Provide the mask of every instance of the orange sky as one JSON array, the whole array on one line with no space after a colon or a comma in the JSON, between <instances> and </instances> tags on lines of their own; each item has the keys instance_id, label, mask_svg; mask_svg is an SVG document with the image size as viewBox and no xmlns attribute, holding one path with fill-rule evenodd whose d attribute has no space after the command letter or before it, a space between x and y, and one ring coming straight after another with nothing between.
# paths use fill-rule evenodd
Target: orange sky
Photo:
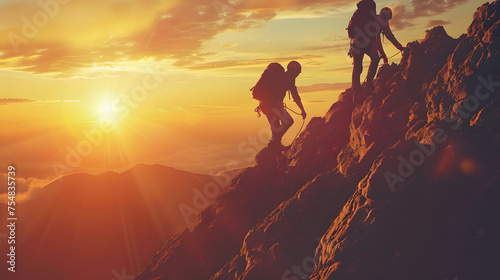
<instances>
[{"instance_id":1,"label":"orange sky","mask_svg":"<svg viewBox=\"0 0 500 280\"><path fill-rule=\"evenodd\" d=\"M267 64L276 61L285 64L292 59L303 63L303 72L296 82L310 117L323 116L342 90L349 86L351 61L346 55L348 44L345 28L355 8L356 1L288 0L271 1L257 0L195 0L189 1L149 0L3 0L0 4L0 81L2 88L0 95L0 167L15 164L26 186L41 185L61 175L77 172L99 173L109 169L122 170L138 163L157 163L192 171L205 173L222 171L235 160L240 166L252 165L254 153L267 143L267 123L264 118L258 119L253 111L257 104L249 92ZM390 25L402 44L425 37L424 30L437 24L443 24L451 36L456 37L465 32L472 19L472 13L484 2L468 0L454 1L435 0L431 1L377 1L378 7L389 6L394 8L394 18ZM288 145L301 125L298 117L284 141ZM387 40L384 44L387 54L391 55L397 52ZM111 123L113 127L99 136L103 124ZM400 55L391 60L398 64Z\"/></svg>"}]
</instances>

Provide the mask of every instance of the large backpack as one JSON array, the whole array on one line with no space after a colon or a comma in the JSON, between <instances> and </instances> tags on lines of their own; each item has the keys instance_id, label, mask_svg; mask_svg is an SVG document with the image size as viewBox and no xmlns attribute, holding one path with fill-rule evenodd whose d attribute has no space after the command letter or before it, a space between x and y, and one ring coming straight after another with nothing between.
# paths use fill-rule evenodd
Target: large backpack
<instances>
[{"instance_id":1,"label":"large backpack","mask_svg":"<svg viewBox=\"0 0 500 280\"><path fill-rule=\"evenodd\" d=\"M357 37L370 37L367 31L369 23L374 20L373 14L374 16L376 13L376 3L372 0L363 0L357 3L358 8L353 15L350 21L347 29L349 38L353 39ZM358 34L359 29L366 34Z\"/></svg>"},{"instance_id":2,"label":"large backpack","mask_svg":"<svg viewBox=\"0 0 500 280\"><path fill-rule=\"evenodd\" d=\"M285 70L281 64L277 63L271 63L263 73L258 81L255 86L251 89L252 93L254 99L261 101L276 101L284 95L282 94L285 90Z\"/></svg>"}]
</instances>

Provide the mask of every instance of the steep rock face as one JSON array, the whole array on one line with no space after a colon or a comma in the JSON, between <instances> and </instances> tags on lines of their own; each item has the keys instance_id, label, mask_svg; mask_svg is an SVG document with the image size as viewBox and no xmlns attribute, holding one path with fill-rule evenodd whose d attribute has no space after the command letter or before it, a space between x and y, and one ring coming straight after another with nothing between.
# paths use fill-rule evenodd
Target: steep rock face
<instances>
[{"instance_id":1,"label":"steep rock face","mask_svg":"<svg viewBox=\"0 0 500 280\"><path fill-rule=\"evenodd\" d=\"M186 231L172 239L155 255L151 264L135 279L309 279L455 279L499 279L499 272L495 271L500 245L496 238L500 231L495 215L500 210L498 161L500 156L499 107L500 70L499 65L499 30L500 4L494 2L482 6L476 13L467 34L457 39L450 38L441 26L428 31L424 40L411 43L400 64L383 65L375 81L375 91L360 104L353 104L350 89L343 93L323 118L314 118L289 150L290 172L286 173L286 168L272 168L258 165L245 171L233 180L231 188L200 216L200 220L193 232Z\"/></svg>"},{"instance_id":2,"label":"steep rock face","mask_svg":"<svg viewBox=\"0 0 500 280\"><path fill-rule=\"evenodd\" d=\"M301 264L304 257L302 252L312 252L318 244L320 236L327 230L327 225L333 221L332 217L337 216L345 203L353 193L354 189L340 173L327 172L320 175L297 192L292 198L278 206L274 211L259 224L249 231L244 241L239 254L210 279L281 279L282 275L295 263Z\"/></svg>"},{"instance_id":3,"label":"steep rock face","mask_svg":"<svg viewBox=\"0 0 500 280\"><path fill-rule=\"evenodd\" d=\"M407 61L401 64L401 75L408 78L397 83L401 89L409 89L418 103L398 101L403 111L409 111L409 118L404 114L398 115L408 122L406 136L398 135L395 144L378 155L367 174L358 185L358 192L346 205L324 236L316 251L319 262L311 279L443 279L457 276L461 279L497 279L500 275L491 261L498 261L493 248L499 249L499 243L494 238L500 230L493 213L499 210L498 201L492 197L499 195L498 149L499 125L498 95L500 83L490 81L500 81L498 57L498 36L500 17L498 2L483 6L477 11L467 35L462 37L458 44L446 37L441 27L431 30L423 42L410 44L411 51ZM438 52L445 60L433 55L433 68L429 59L412 61L412 57L428 50L431 45L429 53ZM422 87L412 87L416 79L408 79L421 71L417 68L430 69L430 75L423 75ZM401 167L403 162L399 157L406 161L408 167ZM405 91L399 90L399 96L405 95ZM400 177L395 179L388 172ZM379 78L378 82L388 83ZM481 85L481 92L476 90Z\"/></svg>"}]
</instances>

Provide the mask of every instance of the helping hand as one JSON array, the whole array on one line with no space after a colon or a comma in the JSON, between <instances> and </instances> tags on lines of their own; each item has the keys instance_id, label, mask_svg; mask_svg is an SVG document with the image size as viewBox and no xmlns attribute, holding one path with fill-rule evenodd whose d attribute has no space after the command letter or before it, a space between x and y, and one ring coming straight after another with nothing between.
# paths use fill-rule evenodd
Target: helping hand
<instances>
[{"instance_id":1,"label":"helping hand","mask_svg":"<svg viewBox=\"0 0 500 280\"><path fill-rule=\"evenodd\" d=\"M308 114L304 111L303 110L301 115L303 119L306 119L307 115Z\"/></svg>"}]
</instances>

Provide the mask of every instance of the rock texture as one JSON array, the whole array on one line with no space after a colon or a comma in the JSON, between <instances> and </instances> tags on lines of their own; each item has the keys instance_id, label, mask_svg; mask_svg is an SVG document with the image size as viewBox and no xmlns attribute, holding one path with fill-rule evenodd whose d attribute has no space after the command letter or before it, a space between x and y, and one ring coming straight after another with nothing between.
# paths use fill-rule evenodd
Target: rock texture
<instances>
[{"instance_id":1,"label":"rock texture","mask_svg":"<svg viewBox=\"0 0 500 280\"><path fill-rule=\"evenodd\" d=\"M360 104L353 104L350 89L343 93L324 117L313 119L288 152L290 169L260 165L248 169L233 180L231 188L201 215L193 232L187 230L171 239L157 252L150 265L135 279L209 279L216 280L290 279L500 279L500 272L496 267L500 260L498 253L500 228L497 216L500 209L500 172L499 168L500 112L499 108L500 76L500 4L496 1L479 8L467 33L457 39L450 38L442 26L428 31L424 40L411 43L400 64L383 65L375 81L375 90Z\"/></svg>"}]
</instances>

